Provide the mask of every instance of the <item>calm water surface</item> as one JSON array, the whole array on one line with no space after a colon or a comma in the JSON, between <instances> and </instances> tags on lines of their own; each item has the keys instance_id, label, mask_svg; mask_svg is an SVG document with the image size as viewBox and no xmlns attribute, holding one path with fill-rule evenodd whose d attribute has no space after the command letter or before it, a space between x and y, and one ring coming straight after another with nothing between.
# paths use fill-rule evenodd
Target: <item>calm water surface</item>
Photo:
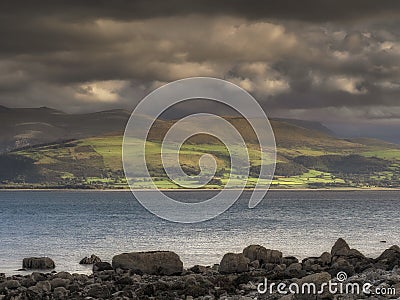
<instances>
[{"instance_id":1,"label":"calm water surface","mask_svg":"<svg viewBox=\"0 0 400 300\"><path fill-rule=\"evenodd\" d=\"M251 244L261 244L269 248L281 250L286 255L292 255L302 258L309 256L318 256L323 252L329 250L337 237L343 237L349 242L350 246L358 249L366 255L374 257L391 245L400 243L400 191L270 191L265 199L254 209L247 208L246 195L226 212L213 220L197 224L179 224L161 220L145 210L129 192L71 191L0 191L0 272L13 273L21 267L22 258L32 256L49 256L55 260L58 271L63 270L71 272L90 272L89 268L78 264L80 259L93 253L110 262L113 255L123 252L155 250L171 250L178 253L186 266L218 263L225 252L241 252L244 247ZM172 192L175 198L195 201L209 197L211 192ZM384 239L386 244L380 243Z\"/></svg>"}]
</instances>

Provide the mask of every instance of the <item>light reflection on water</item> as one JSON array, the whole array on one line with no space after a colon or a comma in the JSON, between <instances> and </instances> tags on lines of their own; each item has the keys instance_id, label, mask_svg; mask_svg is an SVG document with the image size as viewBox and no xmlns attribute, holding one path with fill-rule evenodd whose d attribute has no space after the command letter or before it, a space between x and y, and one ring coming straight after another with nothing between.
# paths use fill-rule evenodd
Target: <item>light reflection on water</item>
<instances>
[{"instance_id":1,"label":"light reflection on water","mask_svg":"<svg viewBox=\"0 0 400 300\"><path fill-rule=\"evenodd\" d=\"M213 220L196 224L178 224L162 220L143 209L130 192L70 191L1 191L0 196L0 272L13 273L20 268L24 257L45 255L54 259L58 270L87 273L91 270L78 264L80 259L93 253L110 262L113 255L130 251L171 250L178 253L186 266L218 263L225 252L241 252L244 247L251 244L261 244L269 248L281 250L286 255L292 255L302 258L309 256L318 256L325 251L329 251L332 245L338 237L344 237L353 248L357 248L366 255L374 257L391 245L400 243L400 208L399 201L400 191L270 191L264 201L254 209L247 209L246 195L228 211ZM210 198L210 191L200 192L174 192L174 197L183 200L192 200ZM384 239L386 244L380 243Z\"/></svg>"}]
</instances>

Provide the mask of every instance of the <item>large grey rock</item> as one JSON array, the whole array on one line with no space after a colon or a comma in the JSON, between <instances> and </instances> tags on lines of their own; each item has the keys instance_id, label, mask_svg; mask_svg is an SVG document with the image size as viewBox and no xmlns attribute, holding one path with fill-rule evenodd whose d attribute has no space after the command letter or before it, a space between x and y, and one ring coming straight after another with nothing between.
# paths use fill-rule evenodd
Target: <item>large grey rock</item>
<instances>
[{"instance_id":1,"label":"large grey rock","mask_svg":"<svg viewBox=\"0 0 400 300\"><path fill-rule=\"evenodd\" d=\"M87 292L87 296L94 298L101 299L109 299L110 297L110 291L108 287L99 283L95 283L85 287L85 289Z\"/></svg>"},{"instance_id":2,"label":"large grey rock","mask_svg":"<svg viewBox=\"0 0 400 300\"><path fill-rule=\"evenodd\" d=\"M346 241L344 239L340 238L335 242L335 243L331 250L331 255L334 256L338 256L342 255L346 253L350 250L350 248Z\"/></svg>"},{"instance_id":3,"label":"large grey rock","mask_svg":"<svg viewBox=\"0 0 400 300\"><path fill-rule=\"evenodd\" d=\"M257 260L259 261L261 265L267 263L274 263L278 264L282 262L282 254L280 251L276 250L267 249L264 247L260 245L250 245L243 250L243 255L249 259L251 261Z\"/></svg>"},{"instance_id":4,"label":"large grey rock","mask_svg":"<svg viewBox=\"0 0 400 300\"><path fill-rule=\"evenodd\" d=\"M4 289L4 288L11 289L16 289L20 287L21 286L19 282L20 281L14 280L10 280L6 281L2 283L0 283L0 291Z\"/></svg>"},{"instance_id":5,"label":"large grey rock","mask_svg":"<svg viewBox=\"0 0 400 300\"><path fill-rule=\"evenodd\" d=\"M334 256L348 256L358 258L365 258L363 254L357 250L355 249L351 249L345 240L341 238L339 238L335 243L331 250L331 255Z\"/></svg>"},{"instance_id":6,"label":"large grey rock","mask_svg":"<svg viewBox=\"0 0 400 300\"><path fill-rule=\"evenodd\" d=\"M330 254L331 253L325 252L320 256L319 260L322 266L326 266L330 264L332 259L332 255Z\"/></svg>"},{"instance_id":7,"label":"large grey rock","mask_svg":"<svg viewBox=\"0 0 400 300\"><path fill-rule=\"evenodd\" d=\"M47 281L41 281L36 284L37 289L43 292L50 292L51 290L51 286L50 282L46 280Z\"/></svg>"},{"instance_id":8,"label":"large grey rock","mask_svg":"<svg viewBox=\"0 0 400 300\"><path fill-rule=\"evenodd\" d=\"M92 267L93 272L100 272L108 270L113 270L113 268L111 264L107 262L98 262L93 264L93 269Z\"/></svg>"},{"instance_id":9,"label":"large grey rock","mask_svg":"<svg viewBox=\"0 0 400 300\"><path fill-rule=\"evenodd\" d=\"M300 285L306 283L313 283L317 285L321 285L322 283L327 282L331 279L331 275L329 273L325 272L319 272L321 273L317 273L306 276L300 279L299 282Z\"/></svg>"},{"instance_id":10,"label":"large grey rock","mask_svg":"<svg viewBox=\"0 0 400 300\"><path fill-rule=\"evenodd\" d=\"M219 272L222 273L228 274L233 273L239 273L248 271L248 263L251 261L241 253L237 254L233 253L228 253L223 256L223 257L219 266Z\"/></svg>"},{"instance_id":11,"label":"large grey rock","mask_svg":"<svg viewBox=\"0 0 400 300\"><path fill-rule=\"evenodd\" d=\"M127 269L137 271L145 274L162 275L170 275L181 274L183 270L183 264L179 257L176 253L169 251L153 251L151 252L139 252L125 253L118 255L114 256L112 260L112 265L114 269L120 268L123 269Z\"/></svg>"},{"instance_id":12,"label":"large grey rock","mask_svg":"<svg viewBox=\"0 0 400 300\"><path fill-rule=\"evenodd\" d=\"M305 276L306 275L306 271L302 269L302 264L298 263L293 263L287 267L284 272L285 276L288 278L300 278Z\"/></svg>"},{"instance_id":13,"label":"large grey rock","mask_svg":"<svg viewBox=\"0 0 400 300\"><path fill-rule=\"evenodd\" d=\"M399 247L395 245L384 251L379 257L374 260L375 262L377 267L380 267L387 270L391 270L392 269L396 266L400 266L400 251Z\"/></svg>"},{"instance_id":14,"label":"large grey rock","mask_svg":"<svg viewBox=\"0 0 400 300\"><path fill-rule=\"evenodd\" d=\"M59 300L69 299L68 298L69 291L66 288L62 287L58 287L54 289L54 294L53 292L54 299Z\"/></svg>"},{"instance_id":15,"label":"large grey rock","mask_svg":"<svg viewBox=\"0 0 400 300\"><path fill-rule=\"evenodd\" d=\"M23 268L28 269L44 269L42 270L49 269L53 269L55 268L55 264L53 260L47 257L31 257L29 258L24 258L23 261Z\"/></svg>"},{"instance_id":16,"label":"large grey rock","mask_svg":"<svg viewBox=\"0 0 400 300\"><path fill-rule=\"evenodd\" d=\"M341 257L335 261L331 266L329 270L329 272L332 276L336 276L339 272L344 272L348 275L346 276L352 276L355 272L354 266L344 258L342 257Z\"/></svg>"},{"instance_id":17,"label":"large grey rock","mask_svg":"<svg viewBox=\"0 0 400 300\"><path fill-rule=\"evenodd\" d=\"M58 287L62 287L66 288L69 285L70 281L69 279L55 278L50 281L51 287L53 290Z\"/></svg>"}]
</instances>

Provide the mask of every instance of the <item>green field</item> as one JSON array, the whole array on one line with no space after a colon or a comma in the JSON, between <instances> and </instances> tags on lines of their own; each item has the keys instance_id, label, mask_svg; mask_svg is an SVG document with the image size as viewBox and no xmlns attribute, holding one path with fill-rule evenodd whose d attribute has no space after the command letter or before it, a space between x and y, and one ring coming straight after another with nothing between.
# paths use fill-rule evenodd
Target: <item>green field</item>
<instances>
[{"instance_id":1,"label":"green field","mask_svg":"<svg viewBox=\"0 0 400 300\"><path fill-rule=\"evenodd\" d=\"M339 139L323 133L281 122L273 122L277 145L277 163L275 175L271 183L271 188L321 188L354 187L360 188L389 187L400 187L400 148L396 145L369 139L347 140ZM0 187L24 187L89 188L128 188L122 166L122 135L108 135L45 145L14 151L0 157L3 166L8 166L16 172L11 172L4 168L0 173ZM196 176L199 172L199 159L205 154L213 155L217 168L215 176L205 188L220 188L227 184L231 169L229 151L219 140L209 140L202 136L195 136L184 143L180 150L179 161L182 168L188 175ZM161 189L178 188L180 187L166 177L160 155L161 147L159 136L166 129L159 125L158 132L151 132L151 140L146 142L146 158L147 166L156 185ZM268 184L268 179L258 179L258 167L261 163L261 152L250 132L246 130L242 124L240 128L242 134L246 134L247 146L251 164L250 177L246 179L233 176L230 181L231 187L238 187L244 183L249 189L258 184ZM149 184L148 179L138 176L132 179L135 188L146 188ZM198 183L194 180L183 183L189 186ZM165 163L174 165L167 155ZM236 124L241 120L233 119ZM234 148L233 151L244 150Z\"/></svg>"}]
</instances>

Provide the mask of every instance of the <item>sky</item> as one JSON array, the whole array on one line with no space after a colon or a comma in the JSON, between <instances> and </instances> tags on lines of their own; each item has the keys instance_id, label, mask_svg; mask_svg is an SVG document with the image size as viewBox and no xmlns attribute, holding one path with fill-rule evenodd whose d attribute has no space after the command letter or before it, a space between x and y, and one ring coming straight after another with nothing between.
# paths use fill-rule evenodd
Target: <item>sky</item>
<instances>
[{"instance_id":1,"label":"sky","mask_svg":"<svg viewBox=\"0 0 400 300\"><path fill-rule=\"evenodd\" d=\"M400 142L400 0L344 0L261 1L257 0L203 1L170 0L118 1L0 1L0 105L11 107L33 107L46 106L73 113L122 108L131 110L146 94L166 83L191 76L207 76L226 79L249 91L260 103L269 116L321 121L344 136L374 136Z\"/></svg>"}]
</instances>

